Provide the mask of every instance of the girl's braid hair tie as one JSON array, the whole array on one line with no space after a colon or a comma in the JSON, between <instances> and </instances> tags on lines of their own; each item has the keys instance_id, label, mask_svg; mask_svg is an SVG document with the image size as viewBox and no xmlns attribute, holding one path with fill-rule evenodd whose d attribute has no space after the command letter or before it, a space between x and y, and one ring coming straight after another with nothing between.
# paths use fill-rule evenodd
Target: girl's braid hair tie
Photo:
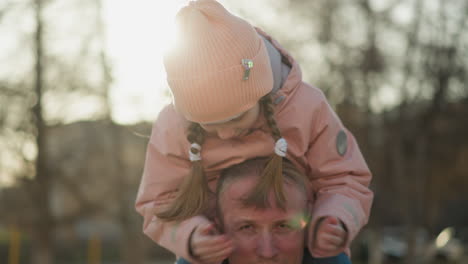
<instances>
[{"instance_id":1,"label":"girl's braid hair tie","mask_svg":"<svg viewBox=\"0 0 468 264\"><path fill-rule=\"evenodd\" d=\"M198 161L202 160L201 159L201 146L197 143L192 143L189 150L189 158L191 162Z\"/></svg>"},{"instance_id":2,"label":"girl's braid hair tie","mask_svg":"<svg viewBox=\"0 0 468 264\"><path fill-rule=\"evenodd\" d=\"M275 152L278 156L285 157L286 157L287 149L287 141L283 138L281 138L277 140L275 144Z\"/></svg>"}]
</instances>

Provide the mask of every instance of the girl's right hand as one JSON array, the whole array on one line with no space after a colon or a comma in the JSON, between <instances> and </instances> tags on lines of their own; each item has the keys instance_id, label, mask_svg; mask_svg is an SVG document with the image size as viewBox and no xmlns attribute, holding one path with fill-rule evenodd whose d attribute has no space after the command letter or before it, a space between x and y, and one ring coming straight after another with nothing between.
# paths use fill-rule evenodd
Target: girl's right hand
<instances>
[{"instance_id":1,"label":"girl's right hand","mask_svg":"<svg viewBox=\"0 0 468 264\"><path fill-rule=\"evenodd\" d=\"M219 234L214 224L210 223L211 224L204 224L197 227L191 237L189 244L193 257L202 263L211 264L216 264L220 263L229 256L232 252L234 248L232 240L225 235Z\"/></svg>"}]
</instances>

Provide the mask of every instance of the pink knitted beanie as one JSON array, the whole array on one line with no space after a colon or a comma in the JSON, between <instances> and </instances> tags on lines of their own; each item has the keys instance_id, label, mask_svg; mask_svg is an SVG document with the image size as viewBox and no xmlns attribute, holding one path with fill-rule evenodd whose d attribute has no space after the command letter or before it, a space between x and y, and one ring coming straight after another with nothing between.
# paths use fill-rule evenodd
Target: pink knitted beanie
<instances>
[{"instance_id":1,"label":"pink knitted beanie","mask_svg":"<svg viewBox=\"0 0 468 264\"><path fill-rule=\"evenodd\" d=\"M214 122L227 119L248 110L256 104L260 98L272 90L273 84L272 72L267 51L263 41L254 28L247 22L231 14L220 4L213 0L198 0L192 2L180 10L176 18L179 39L175 47L165 55L164 60L168 83L172 92L176 109L188 120L199 123Z\"/></svg>"}]
</instances>

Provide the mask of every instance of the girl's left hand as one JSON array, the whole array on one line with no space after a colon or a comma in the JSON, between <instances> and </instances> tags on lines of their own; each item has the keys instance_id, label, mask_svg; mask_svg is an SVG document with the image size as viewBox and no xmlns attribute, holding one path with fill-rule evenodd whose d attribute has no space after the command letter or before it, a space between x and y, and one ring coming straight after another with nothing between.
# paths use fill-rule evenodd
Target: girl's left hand
<instances>
[{"instance_id":1,"label":"girl's left hand","mask_svg":"<svg viewBox=\"0 0 468 264\"><path fill-rule=\"evenodd\" d=\"M337 250L344 246L345 242L346 242L347 232L339 219L335 217L330 216L320 219L316 227L314 243L314 248L320 251L324 255L331 255L337 254Z\"/></svg>"},{"instance_id":2,"label":"girl's left hand","mask_svg":"<svg viewBox=\"0 0 468 264\"><path fill-rule=\"evenodd\" d=\"M234 249L233 242L227 235L219 234L214 224L210 223L197 227L191 237L189 242L190 250L195 258L201 263L208 264L216 264L220 263L230 255Z\"/></svg>"}]
</instances>

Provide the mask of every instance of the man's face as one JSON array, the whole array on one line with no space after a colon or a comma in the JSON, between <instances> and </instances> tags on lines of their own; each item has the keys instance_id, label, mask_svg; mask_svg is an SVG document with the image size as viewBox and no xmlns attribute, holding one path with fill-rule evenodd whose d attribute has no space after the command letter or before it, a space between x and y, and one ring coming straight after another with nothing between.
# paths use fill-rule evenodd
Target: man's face
<instances>
[{"instance_id":1,"label":"man's face","mask_svg":"<svg viewBox=\"0 0 468 264\"><path fill-rule=\"evenodd\" d=\"M245 177L227 185L222 193L219 201L221 214L221 222L224 232L234 240L235 250L229 258L229 264L250 264L267 263L298 264L302 262L304 246L304 229L305 223L301 221L303 215L306 210L306 200L305 195L292 184L284 184L285 197L287 197L286 206L286 210L277 207L272 192L269 198L271 208L262 209L258 209L254 207L245 207L242 202L241 199L246 197L256 183L258 177Z\"/></svg>"}]
</instances>

